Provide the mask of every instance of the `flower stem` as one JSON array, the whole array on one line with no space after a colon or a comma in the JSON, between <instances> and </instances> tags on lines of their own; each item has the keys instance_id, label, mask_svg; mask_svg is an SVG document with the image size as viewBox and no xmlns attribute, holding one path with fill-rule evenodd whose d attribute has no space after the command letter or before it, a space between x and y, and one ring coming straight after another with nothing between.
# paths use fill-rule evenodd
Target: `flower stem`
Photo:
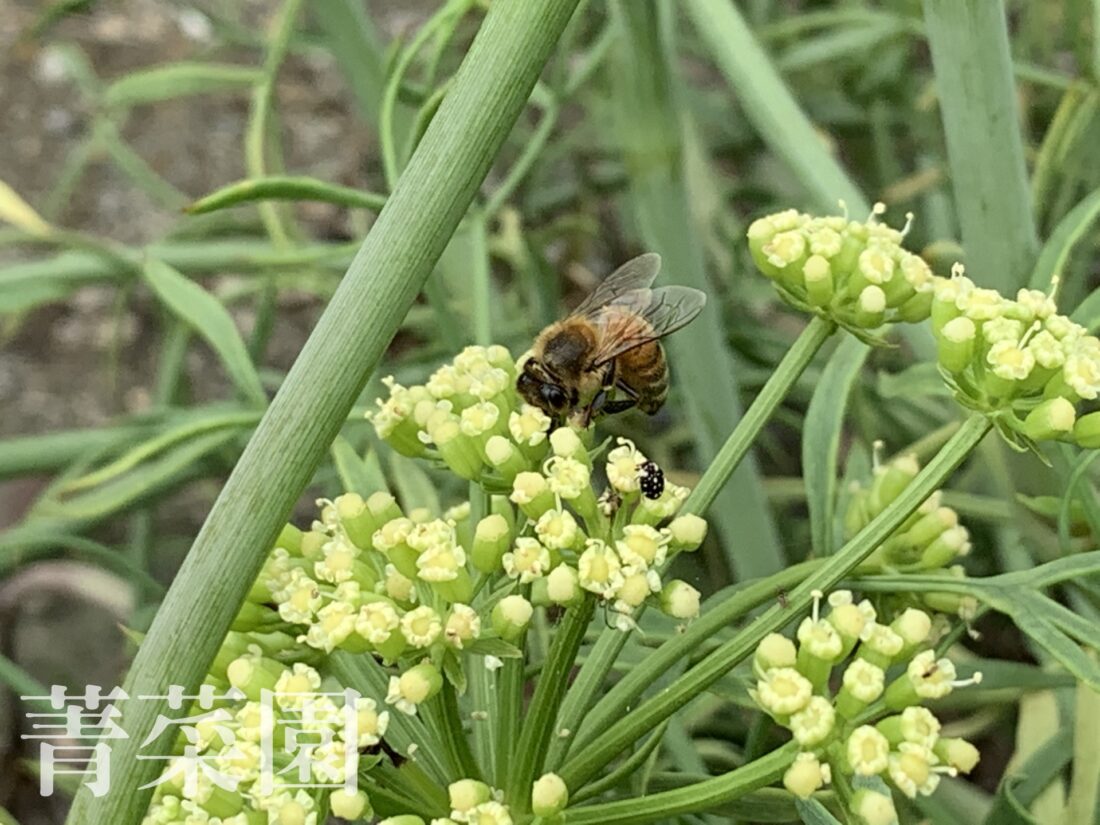
<instances>
[{"instance_id":1,"label":"flower stem","mask_svg":"<svg viewBox=\"0 0 1100 825\"><path fill-rule=\"evenodd\" d=\"M442 729L441 735L454 763L460 770L462 778L483 779L479 766L470 747L469 739L465 736L454 686L446 679L438 699L440 712L439 717Z\"/></svg>"},{"instance_id":2,"label":"flower stem","mask_svg":"<svg viewBox=\"0 0 1100 825\"><path fill-rule=\"evenodd\" d=\"M496 735L494 787L504 787L513 758L522 711L525 676L525 658L507 658L499 671L497 682L497 700L495 712ZM519 643L520 649L525 649L521 639Z\"/></svg>"},{"instance_id":3,"label":"flower stem","mask_svg":"<svg viewBox=\"0 0 1100 825\"><path fill-rule=\"evenodd\" d=\"M651 685L677 661L698 651L701 644L754 608L778 596L824 564L824 560L811 560L788 568L769 577L738 586L735 591L696 620L682 633L663 644L633 668L584 715L584 727L574 740L573 748L579 752L587 745L600 738L605 731L625 715L626 709Z\"/></svg>"},{"instance_id":4,"label":"flower stem","mask_svg":"<svg viewBox=\"0 0 1100 825\"><path fill-rule=\"evenodd\" d=\"M589 747L563 766L559 773L570 788L579 788L628 746L697 696L733 667L750 655L757 644L769 633L777 631L810 605L814 590L828 590L847 575L892 533L929 496L944 483L954 470L984 438L991 426L985 417L977 414L970 417L931 462L922 470L902 493L851 540L824 564L812 571L789 594L785 604L776 604L665 689L614 723Z\"/></svg>"},{"instance_id":5,"label":"flower stem","mask_svg":"<svg viewBox=\"0 0 1100 825\"><path fill-rule=\"evenodd\" d=\"M820 348L836 329L832 322L815 316L803 331L777 367L737 425L684 504L681 514L704 513L745 456L763 428Z\"/></svg>"},{"instance_id":6,"label":"flower stem","mask_svg":"<svg viewBox=\"0 0 1100 825\"><path fill-rule=\"evenodd\" d=\"M505 789L505 797L513 808L522 811L528 807L531 786L542 766L554 731L558 712L567 684L569 674L595 610L595 599L589 595L581 603L569 608L556 631L525 719L514 759Z\"/></svg>"},{"instance_id":7,"label":"flower stem","mask_svg":"<svg viewBox=\"0 0 1100 825\"><path fill-rule=\"evenodd\" d=\"M730 802L777 780L791 763L799 747L796 742L790 742L762 757L725 774L680 788L648 795L641 798L620 800L588 806L568 811L564 820L567 825L612 825L619 823L634 825L656 821L670 821L681 814L708 810Z\"/></svg>"}]
</instances>

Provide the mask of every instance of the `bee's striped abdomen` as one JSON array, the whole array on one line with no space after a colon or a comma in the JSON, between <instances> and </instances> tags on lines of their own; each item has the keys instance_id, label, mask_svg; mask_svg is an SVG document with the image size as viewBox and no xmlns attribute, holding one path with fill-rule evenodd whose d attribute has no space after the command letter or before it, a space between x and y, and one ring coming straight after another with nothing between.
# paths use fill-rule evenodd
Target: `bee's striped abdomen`
<instances>
[{"instance_id":1,"label":"bee's striped abdomen","mask_svg":"<svg viewBox=\"0 0 1100 825\"><path fill-rule=\"evenodd\" d=\"M659 342L653 341L624 353L617 360L617 381L629 387L637 396L637 407L648 414L654 414L663 404L667 396L668 386L668 369L663 349Z\"/></svg>"}]
</instances>

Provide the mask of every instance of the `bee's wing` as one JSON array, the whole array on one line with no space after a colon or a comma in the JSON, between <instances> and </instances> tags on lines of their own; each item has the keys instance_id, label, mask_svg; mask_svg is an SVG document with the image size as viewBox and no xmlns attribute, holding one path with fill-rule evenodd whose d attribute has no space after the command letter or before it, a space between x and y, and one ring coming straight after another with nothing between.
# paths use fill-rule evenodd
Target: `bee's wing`
<instances>
[{"instance_id":1,"label":"bee's wing","mask_svg":"<svg viewBox=\"0 0 1100 825\"><path fill-rule=\"evenodd\" d=\"M570 315L576 316L583 315L591 315L593 311L609 303L622 294L634 290L644 289L651 286L660 269L661 257L656 253L645 253L625 263L605 278Z\"/></svg>"},{"instance_id":2,"label":"bee's wing","mask_svg":"<svg viewBox=\"0 0 1100 825\"><path fill-rule=\"evenodd\" d=\"M597 367L630 350L663 337L683 327L695 318L706 304L706 294L699 290L682 286L670 286L656 289L635 289L617 296L606 304L591 311L587 316L601 328L600 344L593 358L592 366Z\"/></svg>"}]
</instances>

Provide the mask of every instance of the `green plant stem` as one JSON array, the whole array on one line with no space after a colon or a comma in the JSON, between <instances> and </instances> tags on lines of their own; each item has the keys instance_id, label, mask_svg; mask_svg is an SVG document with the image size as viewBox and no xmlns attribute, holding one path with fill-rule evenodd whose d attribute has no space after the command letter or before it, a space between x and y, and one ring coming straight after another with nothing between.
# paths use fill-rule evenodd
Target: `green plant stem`
<instances>
[{"instance_id":1,"label":"green plant stem","mask_svg":"<svg viewBox=\"0 0 1100 825\"><path fill-rule=\"evenodd\" d=\"M125 685L128 696L165 696L155 700L125 700L120 705L129 738L118 741L111 754L112 786L106 795L96 798L85 785L77 794L67 820L71 825L93 824L132 825L142 819L152 793L150 783L161 763L136 758L160 713L168 714L167 688L174 683L193 693L204 677L239 606L286 519L470 203L504 140L508 136L577 0L546 0L537 4L506 0L491 6L443 104L386 205L221 492L162 605L132 665ZM166 752L172 726L144 747L148 753Z\"/></svg>"},{"instance_id":2,"label":"green plant stem","mask_svg":"<svg viewBox=\"0 0 1100 825\"><path fill-rule=\"evenodd\" d=\"M620 823L634 825L656 821L669 821L682 814L709 810L737 799L755 790L766 786L780 778L799 750L798 743L790 742L763 757L725 774L680 788L647 795L640 798L620 800L569 810L564 817L564 825L614 825Z\"/></svg>"},{"instance_id":3,"label":"green plant stem","mask_svg":"<svg viewBox=\"0 0 1100 825\"><path fill-rule=\"evenodd\" d=\"M517 739L519 734L523 705L523 696L525 681L525 663L523 658L508 658L498 672L496 706L491 713L496 721L496 732L494 776L495 780L492 784L496 787L504 787L508 779L515 754Z\"/></svg>"},{"instance_id":4,"label":"green plant stem","mask_svg":"<svg viewBox=\"0 0 1100 825\"><path fill-rule=\"evenodd\" d=\"M785 604L776 604L664 690L610 726L593 744L564 765L559 773L570 788L579 788L629 745L679 709L749 655L768 633L777 631L811 604L814 591L826 591L846 576L893 532L926 499L947 480L955 469L983 439L992 425L983 416L972 415L947 444L921 471L902 493L826 563L812 571L789 593Z\"/></svg>"},{"instance_id":5,"label":"green plant stem","mask_svg":"<svg viewBox=\"0 0 1100 825\"><path fill-rule=\"evenodd\" d=\"M634 752L622 761L614 770L585 786L571 797L570 802L574 804L597 796L616 787L622 782L633 775L640 769L659 746L665 734L668 724L667 720L652 732L647 740Z\"/></svg>"},{"instance_id":6,"label":"green plant stem","mask_svg":"<svg viewBox=\"0 0 1100 825\"><path fill-rule=\"evenodd\" d=\"M820 348L836 329L834 323L815 316L788 351L714 459L684 504L681 513L701 514L707 510L727 480L747 453L765 425Z\"/></svg>"},{"instance_id":7,"label":"green plant stem","mask_svg":"<svg viewBox=\"0 0 1100 825\"><path fill-rule=\"evenodd\" d=\"M547 769L556 771L564 760L577 736L583 720L588 719L588 714L604 682L629 638L629 634L622 632L615 628L605 628L588 654L566 695L559 714L558 729L569 733L552 738L546 761Z\"/></svg>"},{"instance_id":8,"label":"green plant stem","mask_svg":"<svg viewBox=\"0 0 1100 825\"><path fill-rule=\"evenodd\" d=\"M555 722L571 669L595 610L595 598L587 595L580 604L570 607L558 627L545 660L533 697L525 717L504 795L510 806L522 812L529 808L531 786L542 767L549 744L557 726Z\"/></svg>"},{"instance_id":9,"label":"green plant stem","mask_svg":"<svg viewBox=\"0 0 1100 825\"><path fill-rule=\"evenodd\" d=\"M676 662L697 652L699 646L758 606L774 599L823 565L825 561L818 559L794 565L768 577L733 587L731 592L689 625L685 631L661 645L621 678L584 716L584 723L574 740L572 750L579 752L601 737L615 722L625 716L628 708Z\"/></svg>"},{"instance_id":10,"label":"green plant stem","mask_svg":"<svg viewBox=\"0 0 1100 825\"><path fill-rule=\"evenodd\" d=\"M465 735L454 686L450 682L445 680L441 693L441 700L443 712L443 718L446 728L443 734L445 740L456 755L458 764L462 770L462 776L468 778L483 779L480 769L471 749L468 737Z\"/></svg>"},{"instance_id":11,"label":"green plant stem","mask_svg":"<svg viewBox=\"0 0 1100 825\"><path fill-rule=\"evenodd\" d=\"M1005 11L1002 0L923 0L924 13L946 139L953 188L971 276L980 284L1009 294L1025 284L1039 249L1019 122Z\"/></svg>"}]
</instances>

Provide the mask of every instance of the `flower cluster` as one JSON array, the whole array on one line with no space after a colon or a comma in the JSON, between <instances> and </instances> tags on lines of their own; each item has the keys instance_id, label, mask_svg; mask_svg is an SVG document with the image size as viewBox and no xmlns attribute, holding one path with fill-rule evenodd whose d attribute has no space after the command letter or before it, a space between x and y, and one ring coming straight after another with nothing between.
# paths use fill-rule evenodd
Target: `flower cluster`
<instances>
[{"instance_id":1,"label":"flower cluster","mask_svg":"<svg viewBox=\"0 0 1100 825\"><path fill-rule=\"evenodd\" d=\"M1078 418L1078 409L1100 397L1100 339L1087 333L1085 328L1058 313L1052 296L1035 290L1020 289L1014 301L991 289L979 288L963 274L963 268L957 264L950 278L935 277L931 312L932 326L937 342L939 366L961 405L990 414L1001 433L1012 443L1023 447L1033 442L1057 439L1071 441L1089 449L1100 446L1100 413L1087 413Z\"/></svg>"},{"instance_id":2,"label":"flower cluster","mask_svg":"<svg viewBox=\"0 0 1100 825\"><path fill-rule=\"evenodd\" d=\"M953 508L943 505L942 491L936 491L869 556L859 568L861 572L910 572L956 579L965 577L964 568L954 562L969 554L971 547L969 530L960 523L958 514ZM921 469L915 455L903 454L887 462L876 460L872 479L867 486L854 481L848 492L848 504L845 516L845 535L850 539L900 495ZM907 594L891 594L880 599L879 606L895 612L911 606L956 615L965 620L972 619L978 603L972 596L953 593L922 592ZM876 444L876 456L882 445Z\"/></svg>"},{"instance_id":3,"label":"flower cluster","mask_svg":"<svg viewBox=\"0 0 1100 825\"><path fill-rule=\"evenodd\" d=\"M754 220L747 233L749 248L757 267L771 280L782 297L792 305L830 319L862 338L885 323L922 321L928 318L933 297L932 272L922 258L901 248L908 228L898 231L875 220L886 208L878 203L865 222L849 220L846 216L813 217L791 209Z\"/></svg>"},{"instance_id":4,"label":"flower cluster","mask_svg":"<svg viewBox=\"0 0 1100 825\"><path fill-rule=\"evenodd\" d=\"M957 680L953 663L927 647L933 626L929 614L910 607L885 624L869 601L856 602L850 591L837 591L828 596L829 614L820 615L821 594L816 592L813 613L799 624L795 641L773 632L759 644L752 663L757 685L750 692L755 702L779 724L789 729L801 750L783 777L786 788L804 799L829 783L842 783L853 813L870 825L883 825L895 819L891 798L862 789L852 794L852 778L882 776L907 797L934 792L942 774L968 773L978 761L978 751L965 740L940 737L940 721L921 702L944 697L954 689L980 681L980 673L968 680Z\"/></svg>"},{"instance_id":5,"label":"flower cluster","mask_svg":"<svg viewBox=\"0 0 1100 825\"><path fill-rule=\"evenodd\" d=\"M274 659L289 648L260 636L253 636L242 655L230 659L245 635L232 632L181 730L175 752L159 779L143 825L258 825L262 823L291 823L319 825L329 812L351 821L371 814L368 795L353 785L358 772L378 759L360 752L377 746L387 729L389 716L370 698L325 691L319 671L301 662L288 667ZM218 696L212 688L217 684L233 684L233 688ZM289 742L298 742L295 754L284 750Z\"/></svg>"},{"instance_id":6,"label":"flower cluster","mask_svg":"<svg viewBox=\"0 0 1100 825\"><path fill-rule=\"evenodd\" d=\"M454 569L465 586L470 576L462 569L465 556L480 576L503 574L521 587L529 585L530 600L536 605L569 605L591 592L616 614L614 619L624 630L632 627L631 613L649 599L674 618L689 619L698 614L699 592L683 581L662 582L659 570L673 553L696 549L705 537L706 523L696 515L676 516L689 490L664 480L663 473L630 442L622 439L603 462L608 488L599 496L593 485L593 453L585 442L592 434L567 427L553 429L551 419L540 410L521 401L514 389L515 363L505 348L471 346L430 376L424 385L405 387L388 380L389 395L370 416L378 434L400 452L440 460L461 477L479 482L493 496L493 512L473 526L465 549L438 551L430 543L409 553L400 548L406 567L397 569L411 579L448 579ZM510 631L500 630L505 638L522 633L522 622ZM393 522L381 526L393 532Z\"/></svg>"}]
</instances>

